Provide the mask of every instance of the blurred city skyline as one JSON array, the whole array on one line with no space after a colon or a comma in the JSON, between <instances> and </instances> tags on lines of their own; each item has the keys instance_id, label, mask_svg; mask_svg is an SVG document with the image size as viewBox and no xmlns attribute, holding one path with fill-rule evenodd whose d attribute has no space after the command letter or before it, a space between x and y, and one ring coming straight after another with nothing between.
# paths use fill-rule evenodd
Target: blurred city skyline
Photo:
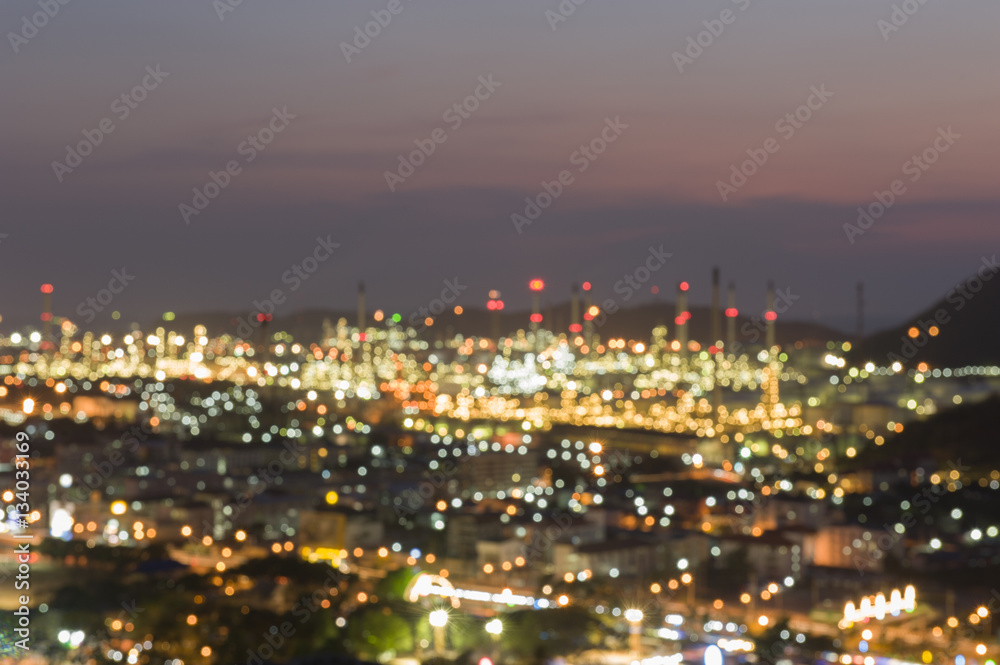
<instances>
[{"instance_id":1,"label":"blurred city skyline","mask_svg":"<svg viewBox=\"0 0 1000 665\"><path fill-rule=\"evenodd\" d=\"M7 289L0 311L4 327L37 322L38 284L53 282L55 311L73 318L76 305L105 286L113 269L128 268L136 280L114 303L124 320L147 321L165 311L240 311L281 284L281 275L327 233L342 247L335 259L290 297L286 310L353 307L356 282L367 282L372 305L406 311L434 297L445 278L470 285L458 304L482 308L488 289L500 288L514 306L528 306L527 280L538 275L550 282L549 301L566 301L571 282L592 281L596 294L612 296L615 282L633 271L652 244L675 255L633 302L649 301L651 285L669 302L677 280L691 280L693 302L708 303L711 265L737 283L740 308L757 308L769 278L802 294L794 317L853 331L855 283L866 281L869 330L893 324L927 306L975 270L992 239L998 206L991 158L1000 140L991 118L996 94L983 86L1000 48L989 36L1000 10L988 2L966 2L958 13L929 2L891 31L893 3L798 4L747 0L677 7L634 2L584 3L558 20L559 2L456 5L400 0L397 13L366 42L356 33L391 3L238 5L225 12L205 1L136 6L110 2L63 5L30 39L23 20L39 10L37 3L13 3L0 9L7 40L3 104L5 157L0 191L7 206L0 252ZM511 219L565 168L576 178L538 219L518 233ZM723 202L717 185L771 137L780 149ZM899 177L907 189L862 237L851 238L844 230ZM949 127L962 138L912 184L903 166ZM582 173L570 162L573 152L599 135L609 117L629 126ZM437 128L447 139L391 192L385 176ZM178 210L234 159L241 169L205 209L186 219ZM249 162L240 145L267 125L278 108L295 117ZM53 168L107 117L114 127L70 173ZM822 86L833 95L790 135L775 128ZM459 123L452 109L489 77L499 85ZM147 67L166 74L128 105L120 99L148 79ZM720 31L699 50L688 46L711 26Z\"/></svg>"},{"instance_id":2,"label":"blurred city skyline","mask_svg":"<svg viewBox=\"0 0 1000 665\"><path fill-rule=\"evenodd\" d=\"M903 0L653 2L636 0L367 0L363 2L228 0L10 0L2 5L0 243L0 664L573 665L997 665L1000 592L982 581L1000 579L1000 456L995 423L1000 397L997 129L1000 2Z\"/></svg>"}]
</instances>

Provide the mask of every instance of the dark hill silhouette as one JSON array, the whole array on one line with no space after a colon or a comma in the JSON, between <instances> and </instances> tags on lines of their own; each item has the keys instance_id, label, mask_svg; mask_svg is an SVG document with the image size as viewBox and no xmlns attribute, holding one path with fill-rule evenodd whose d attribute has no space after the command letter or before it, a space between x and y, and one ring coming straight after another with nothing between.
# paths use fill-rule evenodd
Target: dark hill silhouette
<instances>
[{"instance_id":1,"label":"dark hill silhouette","mask_svg":"<svg viewBox=\"0 0 1000 665\"><path fill-rule=\"evenodd\" d=\"M1000 467L1000 435L996 427L996 415L1000 410L1000 396L995 395L981 402L961 405L937 413L924 420L911 423L900 433L888 438L883 446L869 446L851 462L851 467L857 470L868 468L901 468L910 470L920 466L936 462L936 468L947 468L950 461L957 468L961 465L977 469L992 470Z\"/></svg>"},{"instance_id":2,"label":"dark hill silhouette","mask_svg":"<svg viewBox=\"0 0 1000 665\"><path fill-rule=\"evenodd\" d=\"M956 367L1000 364L1000 277L990 271L987 260L978 275L971 276L947 292L944 297L925 310L896 326L876 333L866 338L851 350L850 359L857 365L871 360L880 366L898 361L908 368L924 361L933 367ZM909 338L908 331L915 326L920 334L915 338ZM932 326L936 326L938 330L936 337L930 334Z\"/></svg>"}]
</instances>

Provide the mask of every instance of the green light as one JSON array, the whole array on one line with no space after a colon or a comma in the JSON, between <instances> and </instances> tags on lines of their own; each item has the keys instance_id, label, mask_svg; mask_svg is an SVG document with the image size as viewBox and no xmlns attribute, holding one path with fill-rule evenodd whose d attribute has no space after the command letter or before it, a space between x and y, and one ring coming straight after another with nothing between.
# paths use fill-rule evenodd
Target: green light
<instances>
[{"instance_id":1,"label":"green light","mask_svg":"<svg viewBox=\"0 0 1000 665\"><path fill-rule=\"evenodd\" d=\"M779 354L779 361L783 362L787 362L788 358L787 354L783 352Z\"/></svg>"},{"instance_id":2,"label":"green light","mask_svg":"<svg viewBox=\"0 0 1000 665\"><path fill-rule=\"evenodd\" d=\"M120 315L121 316L119 311L113 311L112 313L112 317L115 321L116 320L120 319Z\"/></svg>"},{"instance_id":3,"label":"green light","mask_svg":"<svg viewBox=\"0 0 1000 665\"><path fill-rule=\"evenodd\" d=\"M400 322L402 317L399 313L394 313L391 318L394 323L398 323Z\"/></svg>"},{"instance_id":4,"label":"green light","mask_svg":"<svg viewBox=\"0 0 1000 665\"><path fill-rule=\"evenodd\" d=\"M171 321L175 319L175 314L172 312L165 312L162 317L164 321Z\"/></svg>"}]
</instances>

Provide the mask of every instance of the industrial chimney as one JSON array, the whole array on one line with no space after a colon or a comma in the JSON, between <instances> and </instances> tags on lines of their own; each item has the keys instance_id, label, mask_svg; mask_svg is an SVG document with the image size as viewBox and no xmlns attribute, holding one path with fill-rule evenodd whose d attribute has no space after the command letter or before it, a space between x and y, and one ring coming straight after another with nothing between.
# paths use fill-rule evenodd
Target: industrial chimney
<instances>
[{"instance_id":1,"label":"industrial chimney","mask_svg":"<svg viewBox=\"0 0 1000 665\"><path fill-rule=\"evenodd\" d=\"M572 333L579 333L582 331L582 327L580 323L580 297L578 284L574 283L571 290L570 319L569 331Z\"/></svg>"},{"instance_id":2,"label":"industrial chimney","mask_svg":"<svg viewBox=\"0 0 1000 665\"><path fill-rule=\"evenodd\" d=\"M680 345L680 354L686 354L688 349L688 321L690 317L690 313L688 310L688 303L687 292L689 288L688 282L682 281L678 285L675 307L675 325L677 329L677 340Z\"/></svg>"},{"instance_id":3,"label":"industrial chimney","mask_svg":"<svg viewBox=\"0 0 1000 665\"><path fill-rule=\"evenodd\" d=\"M51 295L54 290L52 284L46 283L41 286L41 291L43 295L42 302L42 312L40 317L43 323L43 339L41 347L44 351L54 347L54 341L52 335L52 324L53 320Z\"/></svg>"},{"instance_id":4,"label":"industrial chimney","mask_svg":"<svg viewBox=\"0 0 1000 665\"><path fill-rule=\"evenodd\" d=\"M725 347L726 353L737 353L736 344L736 323L738 312L736 305L736 296L735 283L731 281L728 287L728 299L727 308L725 312L726 317L727 329Z\"/></svg>"},{"instance_id":5,"label":"industrial chimney","mask_svg":"<svg viewBox=\"0 0 1000 665\"><path fill-rule=\"evenodd\" d=\"M357 326L360 334L364 335L366 328L366 293L365 284L363 281L359 282L357 294Z\"/></svg>"},{"instance_id":6,"label":"industrial chimney","mask_svg":"<svg viewBox=\"0 0 1000 665\"><path fill-rule=\"evenodd\" d=\"M860 281L857 285L857 322L856 343L861 343L864 333L864 283Z\"/></svg>"},{"instance_id":7,"label":"industrial chimney","mask_svg":"<svg viewBox=\"0 0 1000 665\"><path fill-rule=\"evenodd\" d=\"M714 267L712 271L711 317L711 332L710 345L718 346L722 339L721 322L720 281L720 272L718 267Z\"/></svg>"},{"instance_id":8,"label":"industrial chimney","mask_svg":"<svg viewBox=\"0 0 1000 665\"><path fill-rule=\"evenodd\" d=\"M773 281L769 281L767 285L766 308L765 314L766 324L766 343L769 354L771 350L775 345L775 330L777 314L774 308L775 300L775 293Z\"/></svg>"}]
</instances>

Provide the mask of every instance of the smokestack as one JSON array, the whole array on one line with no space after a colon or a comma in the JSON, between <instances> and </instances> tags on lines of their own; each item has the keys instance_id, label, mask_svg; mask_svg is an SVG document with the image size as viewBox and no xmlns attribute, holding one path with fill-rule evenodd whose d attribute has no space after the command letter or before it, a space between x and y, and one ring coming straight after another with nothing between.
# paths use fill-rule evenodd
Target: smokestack
<instances>
[{"instance_id":1,"label":"smokestack","mask_svg":"<svg viewBox=\"0 0 1000 665\"><path fill-rule=\"evenodd\" d=\"M53 321L51 295L54 290L52 284L45 283L41 287L41 291L43 295L42 310L40 318L43 323L43 338L41 348L47 350L54 347L52 335L52 319Z\"/></svg>"},{"instance_id":2,"label":"smokestack","mask_svg":"<svg viewBox=\"0 0 1000 665\"><path fill-rule=\"evenodd\" d=\"M544 287L544 281L536 278L529 281L529 287L532 292L532 313L530 319L530 329L534 336L536 353L540 353L542 349L541 345L540 324L543 319L540 309L540 294Z\"/></svg>"},{"instance_id":3,"label":"smokestack","mask_svg":"<svg viewBox=\"0 0 1000 665\"><path fill-rule=\"evenodd\" d=\"M736 296L735 283L731 281L728 287L728 305L725 313L727 318L727 330L725 347L726 353L737 353L736 344L736 319L738 315L738 311L736 307Z\"/></svg>"},{"instance_id":4,"label":"smokestack","mask_svg":"<svg viewBox=\"0 0 1000 665\"><path fill-rule=\"evenodd\" d=\"M718 345L722 338L721 325L720 283L720 272L718 267L714 267L712 271L711 317L711 334L710 345Z\"/></svg>"},{"instance_id":5,"label":"smokestack","mask_svg":"<svg viewBox=\"0 0 1000 665\"><path fill-rule=\"evenodd\" d=\"M500 331L500 311L504 306L504 302L500 300L501 294L499 290L494 289L489 291L489 299L487 303L487 308L490 312L492 336L499 349Z\"/></svg>"},{"instance_id":6,"label":"smokestack","mask_svg":"<svg viewBox=\"0 0 1000 665\"><path fill-rule=\"evenodd\" d=\"M774 311L775 294L773 281L769 281L767 285L766 307L765 318L767 322L766 327L766 341L768 353L775 345L775 322L778 314Z\"/></svg>"},{"instance_id":7,"label":"smokestack","mask_svg":"<svg viewBox=\"0 0 1000 665\"><path fill-rule=\"evenodd\" d=\"M582 330L582 326L580 324L580 314L579 307L580 303L579 286L574 283L571 290L570 319L569 331L572 333L578 333Z\"/></svg>"},{"instance_id":8,"label":"smokestack","mask_svg":"<svg viewBox=\"0 0 1000 665\"><path fill-rule=\"evenodd\" d=\"M359 282L357 294L357 325L360 334L364 334L366 329L366 294L365 283L363 282Z\"/></svg>"},{"instance_id":9,"label":"smokestack","mask_svg":"<svg viewBox=\"0 0 1000 665\"><path fill-rule=\"evenodd\" d=\"M687 324L689 317L687 292L690 286L686 281L679 282L675 307L676 314L675 323L677 330L677 340L680 344L680 354L686 354L688 347L688 329Z\"/></svg>"},{"instance_id":10,"label":"smokestack","mask_svg":"<svg viewBox=\"0 0 1000 665\"><path fill-rule=\"evenodd\" d=\"M583 333L584 343L592 349L595 347L593 336L594 335L592 317L589 312L592 305L591 296L591 282L584 282L582 286L584 293L584 311L585 313L583 325Z\"/></svg>"},{"instance_id":11,"label":"smokestack","mask_svg":"<svg viewBox=\"0 0 1000 665\"><path fill-rule=\"evenodd\" d=\"M864 334L864 283L860 281L857 285L857 331L856 335L857 339L856 343L860 343Z\"/></svg>"},{"instance_id":12,"label":"smokestack","mask_svg":"<svg viewBox=\"0 0 1000 665\"><path fill-rule=\"evenodd\" d=\"M718 347L721 343L721 314L720 291L720 272L718 267L713 267L712 274L711 309L711 336L709 348L716 347L716 354L719 354ZM719 367L717 361L713 365L713 395L712 402L717 424L722 405L722 393L718 375Z\"/></svg>"},{"instance_id":13,"label":"smokestack","mask_svg":"<svg viewBox=\"0 0 1000 665\"><path fill-rule=\"evenodd\" d=\"M261 343L259 352L261 357L261 361L265 363L269 361L271 357L270 348L271 339L269 333L269 324L274 316L270 314L266 315L262 314L258 314L258 317L263 317L263 319L257 318L261 323L260 332L261 330Z\"/></svg>"}]
</instances>

